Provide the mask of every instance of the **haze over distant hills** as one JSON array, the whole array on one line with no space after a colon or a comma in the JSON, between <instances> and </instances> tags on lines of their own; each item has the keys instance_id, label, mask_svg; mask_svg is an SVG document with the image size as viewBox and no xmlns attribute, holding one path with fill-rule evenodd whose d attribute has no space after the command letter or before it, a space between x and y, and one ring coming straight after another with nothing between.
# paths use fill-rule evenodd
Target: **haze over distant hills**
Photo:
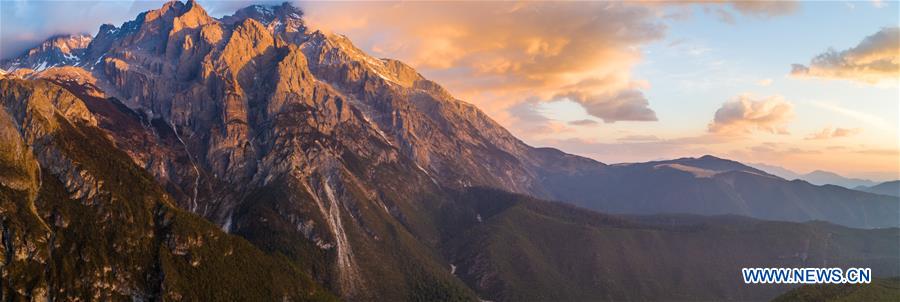
<instances>
[{"instance_id":1,"label":"haze over distant hills","mask_svg":"<svg viewBox=\"0 0 900 302\"><path fill-rule=\"evenodd\" d=\"M735 214L764 219L795 221L823 220L854 227L884 227L897 226L900 219L900 208L896 198L857 191L833 185L817 186L801 180L789 181L737 162L708 155L698 158L683 158L674 160L612 165L598 169L546 175L545 181L551 189L552 198L570 202L583 207L605 212L635 214L686 213L708 215Z\"/></svg>"},{"instance_id":2,"label":"haze over distant hills","mask_svg":"<svg viewBox=\"0 0 900 302\"><path fill-rule=\"evenodd\" d=\"M798 179L804 180L813 184L820 185L831 184L853 189L859 186L872 186L878 184L878 182L874 180L845 177L833 172L818 170L803 174L798 173L782 167L764 164L765 163L754 163L749 165L765 171L769 173L789 180Z\"/></svg>"},{"instance_id":3,"label":"haze over distant hills","mask_svg":"<svg viewBox=\"0 0 900 302\"><path fill-rule=\"evenodd\" d=\"M707 156L613 166L550 148L535 148L522 142L476 107L460 100L401 61L375 58L356 48L347 37L307 28L302 11L289 4L247 7L221 19L211 18L198 3L172 1L118 26L104 24L95 37L67 36L78 44L53 38L18 58L0 63L9 72L0 76L0 202L4 297L95 300L330 301L412 301L633 300L656 299L698 300L771 299L789 287L744 287L736 283L740 266L870 265L878 274L897 275L900 258L900 198L787 180L732 160Z\"/></svg>"},{"instance_id":4,"label":"haze over distant hills","mask_svg":"<svg viewBox=\"0 0 900 302\"><path fill-rule=\"evenodd\" d=\"M873 186L868 187L862 186L854 188L858 190L876 194L887 195L892 196L896 196L900 197L900 179L895 181L890 181L881 183Z\"/></svg>"}]
</instances>

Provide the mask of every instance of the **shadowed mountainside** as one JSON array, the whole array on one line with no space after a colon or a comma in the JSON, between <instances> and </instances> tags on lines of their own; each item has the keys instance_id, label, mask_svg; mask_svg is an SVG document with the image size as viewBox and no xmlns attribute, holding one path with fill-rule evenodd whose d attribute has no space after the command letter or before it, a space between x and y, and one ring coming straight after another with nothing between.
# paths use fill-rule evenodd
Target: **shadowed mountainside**
<instances>
[{"instance_id":1,"label":"shadowed mountainside","mask_svg":"<svg viewBox=\"0 0 900 302\"><path fill-rule=\"evenodd\" d=\"M109 141L96 126L97 122L80 100L63 89L47 82L0 79L0 151L0 213L3 244L0 248L3 281L0 296L9 301L26 300L56 300L60 298L119 301L136 299L199 300L276 300L280 299L329 301L336 299L312 280L308 274L281 257L267 255L241 238L226 234L202 218L179 209L149 175Z\"/></svg>"},{"instance_id":2,"label":"shadowed mountainside","mask_svg":"<svg viewBox=\"0 0 900 302\"><path fill-rule=\"evenodd\" d=\"M454 220L459 228L448 242L447 252L458 276L487 299L498 301L578 301L601 300L623 301L698 300L768 300L793 287L788 285L746 285L739 273L745 267L871 267L875 276L897 276L900 272L900 229L858 230L825 223L799 223L766 221L734 216L705 217L689 215L619 216L596 213L557 203L536 200L525 196L488 189L474 188L460 195L460 204L466 207L446 212L458 214Z\"/></svg>"},{"instance_id":3,"label":"shadowed mountainside","mask_svg":"<svg viewBox=\"0 0 900 302\"><path fill-rule=\"evenodd\" d=\"M8 64L2 68L19 68L0 81L56 103L40 107L88 124L56 141L79 153L67 162L44 161L42 170L27 166L4 171L11 179L2 183L18 191L34 183L34 171L52 171L64 185L60 195L95 195L114 183L124 190L118 200L140 199L136 205L159 204L179 220L197 221L198 229L265 255L263 264L246 267L248 278L267 281L253 270L277 266L272 276L301 283L273 283L256 296L234 300L267 300L280 294L300 292L302 298L330 298L306 277L347 300L434 301L475 300L478 293L489 299L518 300L541 291L537 297L568 299L650 299L684 284L678 297L708 299L775 296L775 289L741 291L729 282L733 263L783 263L803 253L831 252L814 241L806 252L797 244L834 235L837 255L823 256L823 260L883 266L894 254L897 230L854 230L819 223L801 224L751 220L743 218L640 218L612 216L474 187L488 187L572 203L594 210L636 214L660 213L733 214L788 221L824 220L856 227L885 227L900 224L897 198L785 180L731 161L710 157L613 166L552 149L529 147L473 106L456 98L400 61L370 57L344 37L307 28L301 11L291 6L252 6L220 19L211 18L195 1L172 1L118 26L103 25L87 47L76 52L77 59L30 70ZM18 130L25 120L3 126L4 133L20 133L5 155L26 154L43 146ZM116 165L96 170L139 175L122 178L74 174L68 167L103 163ZM133 214L152 223L133 225L140 230L159 229L158 212ZM731 260L713 264L708 274L685 276L712 256ZM84 209L85 215L120 217L129 209ZM13 90L5 90L7 112L16 111L24 103ZM103 233L117 240L134 241L137 236L126 228ZM628 273L623 266L604 266L601 256L634 266L642 274ZM758 245L775 247L739 257L728 254ZM4 273L16 277L41 279L37 269ZM11 216L17 209L3 213L7 221L36 221L32 216ZM142 288L156 284L130 281L119 288ZM165 279L178 284L179 270L168 270ZM152 182L141 186L116 183L131 180ZM175 291L187 298L207 292ZM645 272L670 279L644 280ZM211 222L224 233L193 217L193 213ZM179 251L187 260L200 253ZM123 218L110 223L130 224L132 220ZM150 298L166 296L151 290ZM245 238L251 246L225 232Z\"/></svg>"},{"instance_id":4,"label":"shadowed mountainside","mask_svg":"<svg viewBox=\"0 0 900 302\"><path fill-rule=\"evenodd\" d=\"M900 180L895 181L891 181L885 182L869 187L859 187L855 188L856 190L863 191L871 193L876 194L891 196L900 197Z\"/></svg>"},{"instance_id":5,"label":"shadowed mountainside","mask_svg":"<svg viewBox=\"0 0 900 302\"><path fill-rule=\"evenodd\" d=\"M866 301L877 302L887 302L900 300L900 278L882 278L880 279L875 279L869 284L850 284L828 285L805 285L782 295L773 300L773 302L811 302L815 301L834 302Z\"/></svg>"}]
</instances>

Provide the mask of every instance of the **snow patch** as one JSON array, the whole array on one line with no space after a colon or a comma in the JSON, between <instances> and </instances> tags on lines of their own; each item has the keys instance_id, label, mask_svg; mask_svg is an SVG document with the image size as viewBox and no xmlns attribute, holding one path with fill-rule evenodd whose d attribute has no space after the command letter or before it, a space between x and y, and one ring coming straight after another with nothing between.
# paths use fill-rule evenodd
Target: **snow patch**
<instances>
[{"instance_id":1,"label":"snow patch","mask_svg":"<svg viewBox=\"0 0 900 302\"><path fill-rule=\"evenodd\" d=\"M44 61L41 64L34 68L33 69L37 72L39 72L45 70L47 68L48 62Z\"/></svg>"},{"instance_id":2,"label":"snow patch","mask_svg":"<svg viewBox=\"0 0 900 302\"><path fill-rule=\"evenodd\" d=\"M254 5L253 7L255 11L261 14L265 15L269 15L273 14L273 10L269 7L264 6L260 5Z\"/></svg>"},{"instance_id":3,"label":"snow patch","mask_svg":"<svg viewBox=\"0 0 900 302\"><path fill-rule=\"evenodd\" d=\"M93 70L96 65L100 64L100 63L106 55L107 54L103 54L97 59L91 67L91 70Z\"/></svg>"},{"instance_id":4,"label":"snow patch","mask_svg":"<svg viewBox=\"0 0 900 302\"><path fill-rule=\"evenodd\" d=\"M64 58L69 61L73 61L75 62L80 61L80 58L77 56L71 53L66 53L65 55L64 53Z\"/></svg>"}]
</instances>

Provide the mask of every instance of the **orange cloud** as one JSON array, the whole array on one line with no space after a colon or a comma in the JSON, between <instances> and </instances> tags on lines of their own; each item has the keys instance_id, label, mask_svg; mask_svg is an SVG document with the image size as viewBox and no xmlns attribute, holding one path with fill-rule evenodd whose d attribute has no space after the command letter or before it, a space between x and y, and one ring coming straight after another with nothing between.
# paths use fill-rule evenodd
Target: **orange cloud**
<instances>
[{"instance_id":1,"label":"orange cloud","mask_svg":"<svg viewBox=\"0 0 900 302\"><path fill-rule=\"evenodd\" d=\"M862 132L862 128L836 128L826 127L820 131L811 134L806 137L807 140L818 140L834 138L853 136Z\"/></svg>"},{"instance_id":2,"label":"orange cloud","mask_svg":"<svg viewBox=\"0 0 900 302\"><path fill-rule=\"evenodd\" d=\"M360 48L378 56L395 58L408 63L427 77L440 83L456 96L476 105L490 116L527 140L531 134L515 126L529 124L536 114L522 115L521 104L528 102L552 102L566 96L584 107L587 113L605 122L658 120L651 104L642 91L650 87L646 82L632 77L631 68L641 60L640 46L665 36L667 17L673 6L700 6L758 18L765 18L792 13L798 6L793 2L763 2L725 1L677 3L673 2L507 2L405 2L395 3L373 2L301 2L311 27L348 35Z\"/></svg>"},{"instance_id":3,"label":"orange cloud","mask_svg":"<svg viewBox=\"0 0 900 302\"><path fill-rule=\"evenodd\" d=\"M831 49L814 57L808 65L796 64L792 65L791 75L798 77L808 77L846 79L872 84L884 82L891 82L896 83L900 77L900 27L887 27L874 34L865 38L855 47L839 52Z\"/></svg>"},{"instance_id":4,"label":"orange cloud","mask_svg":"<svg viewBox=\"0 0 900 302\"><path fill-rule=\"evenodd\" d=\"M730 1L732 7L741 14L762 18L768 18L786 15L793 13L798 9L798 3L794 1Z\"/></svg>"},{"instance_id":5,"label":"orange cloud","mask_svg":"<svg viewBox=\"0 0 900 302\"><path fill-rule=\"evenodd\" d=\"M631 77L630 70L640 59L639 45L663 38L666 27L657 17L658 8L639 4L592 2L567 3L563 2L431 2L377 3L316 3L304 3L310 26L348 35L361 48L377 55L400 59L445 86L456 95L478 106L500 122L511 126L519 117L510 108L529 99L552 102L558 96L571 96L591 114L608 122L627 120L657 120L647 101L638 89L647 86Z\"/></svg>"},{"instance_id":6,"label":"orange cloud","mask_svg":"<svg viewBox=\"0 0 900 302\"><path fill-rule=\"evenodd\" d=\"M795 1L754 1L740 0L736 1L720 0L715 0L711 1L707 1L687 2L690 3L697 3L705 5L704 10L708 13L714 14L720 21L732 24L736 23L736 19L735 15L740 15L752 17L760 19L767 19L790 14L796 11L800 5Z\"/></svg>"},{"instance_id":7,"label":"orange cloud","mask_svg":"<svg viewBox=\"0 0 900 302\"><path fill-rule=\"evenodd\" d=\"M708 131L716 133L749 133L755 131L759 131L778 134L787 134L786 125L789 120L793 118L793 105L779 96L774 96L761 99L753 99L751 95L744 94L724 103L721 108L716 111L713 122L708 126Z\"/></svg>"}]
</instances>

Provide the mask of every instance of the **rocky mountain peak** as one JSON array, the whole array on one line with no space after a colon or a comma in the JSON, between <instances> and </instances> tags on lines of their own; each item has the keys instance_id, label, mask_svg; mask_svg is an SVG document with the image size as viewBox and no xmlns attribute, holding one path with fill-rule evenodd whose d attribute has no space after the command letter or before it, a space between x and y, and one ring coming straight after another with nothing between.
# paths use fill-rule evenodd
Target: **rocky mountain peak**
<instances>
[{"instance_id":1,"label":"rocky mountain peak","mask_svg":"<svg viewBox=\"0 0 900 302\"><path fill-rule=\"evenodd\" d=\"M298 43L302 41L307 28L302 18L304 14L302 10L286 2L279 5L272 6L258 5L253 5L240 9L233 14L225 16L218 20L227 26L236 26L246 19L252 19L259 22L272 33L292 42Z\"/></svg>"},{"instance_id":2,"label":"rocky mountain peak","mask_svg":"<svg viewBox=\"0 0 900 302\"><path fill-rule=\"evenodd\" d=\"M234 24L243 20L244 19L254 19L266 25L276 21L295 20L302 20L303 12L301 9L295 7L287 2L285 2L280 5L275 6L253 5L238 10L232 15L225 16L220 20L225 24Z\"/></svg>"},{"instance_id":3,"label":"rocky mountain peak","mask_svg":"<svg viewBox=\"0 0 900 302\"><path fill-rule=\"evenodd\" d=\"M284 114L281 110L300 110L293 107L302 104L317 114L312 121L317 132L331 133L333 127L357 109L362 119L359 131L376 135L372 139L390 143L438 181L461 187L480 185L496 186L519 192L543 193L537 182L537 162L551 160L536 153L475 107L455 98L437 84L425 78L408 65L396 60L374 58L358 48L346 36L308 30L302 22L303 11L286 3L276 6L250 6L217 20L211 19L197 3L172 1L158 9L145 12L118 28L105 24L90 47L81 67L94 74L105 95L117 98L126 105L153 118L160 118L187 138L186 144L196 155L196 161L209 167L212 173L223 179L237 180L252 176L259 158L272 142L260 141L248 142L261 135L269 135L267 125ZM285 76L301 78L283 82ZM326 124L318 114L329 116ZM462 150L458 153L449 153L445 150Z\"/></svg>"},{"instance_id":4,"label":"rocky mountain peak","mask_svg":"<svg viewBox=\"0 0 900 302\"><path fill-rule=\"evenodd\" d=\"M460 101L401 61L371 57L343 36L306 29L301 11L289 4L247 7L220 19L212 19L198 3L174 1L140 15L119 27L103 24L78 65L12 72L0 81L0 168L16 166L16 178L0 172L0 202L0 212L7 211L3 205L54 210L59 201L70 207L68 199L51 198L43 204L33 202L41 182L56 186L50 197L67 195L89 206L83 213L124 205L138 213L128 217L98 212L105 225L118 229L135 226L130 217L150 217L145 224L161 242L177 242L170 234L171 219L148 209L178 205L181 219L194 213L298 265L348 301L475 300L463 283L488 276L504 283L496 269L482 264L491 257L467 251L469 244L456 238L480 227L551 224L551 229L590 234L599 226L658 232L659 227L637 229L616 219L534 201L508 202L523 198L472 188L487 187L570 202L587 208L627 214L686 213L717 215L730 214L801 221L826 219L853 226L896 226L897 200L835 188L821 188L758 174L739 163L710 156L637 164L608 165L553 149L529 147L470 103ZM171 292L206 286L168 286L179 274L154 269L171 267L171 260L186 259L182 266L187 272L211 272L210 277L243 277L248 268L212 272L203 267L208 260L239 259L238 264L257 259L218 244L213 252L198 254L180 244L169 253L148 243L133 250L162 251L167 265L145 264L155 272L136 271L130 276L156 276L152 281ZM165 295L153 288L146 300L203 300L204 295ZM69 229L79 238L107 238L106 233L83 237L80 230L93 230L94 218L70 220L91 227ZM136 230L120 238L150 241L146 230ZM28 198L4 197L4 186L27 192ZM545 241L590 242L593 238L572 241L556 233L534 232L551 235ZM222 283L226 290L247 291L242 282ZM270 301L276 298L248 298L222 293L231 300ZM35 137L58 138L58 144L33 144ZM525 230L493 235L484 238L514 238ZM678 228L672 238L680 239L690 233ZM297 280L273 275L264 281ZM219 284L192 278L192 284ZM114 285L127 291L141 286ZM28 215L37 219L57 214ZM583 232L571 226L591 227ZM38 242L30 238L14 242Z\"/></svg>"},{"instance_id":5,"label":"rocky mountain peak","mask_svg":"<svg viewBox=\"0 0 900 302\"><path fill-rule=\"evenodd\" d=\"M0 62L0 68L11 70L27 68L39 71L55 66L79 64L80 57L92 40L92 36L85 34L66 34L50 37L39 45L26 51L23 56L2 62Z\"/></svg>"},{"instance_id":6,"label":"rocky mountain peak","mask_svg":"<svg viewBox=\"0 0 900 302\"><path fill-rule=\"evenodd\" d=\"M151 22L157 19L173 19L177 17L182 17L194 19L211 19L203 8L193 0L190 0L183 2L177 0L173 0L165 3L161 8L145 12L143 16L142 21L146 23Z\"/></svg>"},{"instance_id":7,"label":"rocky mountain peak","mask_svg":"<svg viewBox=\"0 0 900 302\"><path fill-rule=\"evenodd\" d=\"M172 31L175 32L183 28L195 28L215 22L215 20L211 17L208 14L199 4L192 0L188 0L183 7L181 12L173 21L174 25Z\"/></svg>"},{"instance_id":8,"label":"rocky mountain peak","mask_svg":"<svg viewBox=\"0 0 900 302\"><path fill-rule=\"evenodd\" d=\"M190 35L191 30L197 29L218 22L207 14L207 13L200 5L193 1L182 2L178 1L171 1L164 4L161 8L147 11L138 15L134 20L126 22L119 28L109 25L102 25L95 42L89 51L90 56L98 58L112 47L127 47L131 50L157 54L167 52L174 42L180 42L186 36Z\"/></svg>"},{"instance_id":9,"label":"rocky mountain peak","mask_svg":"<svg viewBox=\"0 0 900 302\"><path fill-rule=\"evenodd\" d=\"M57 50L61 53L66 54L72 54L87 47L93 38L89 35L85 34L69 34L65 35L58 35L47 40L38 47L27 51L30 56L44 51Z\"/></svg>"}]
</instances>

